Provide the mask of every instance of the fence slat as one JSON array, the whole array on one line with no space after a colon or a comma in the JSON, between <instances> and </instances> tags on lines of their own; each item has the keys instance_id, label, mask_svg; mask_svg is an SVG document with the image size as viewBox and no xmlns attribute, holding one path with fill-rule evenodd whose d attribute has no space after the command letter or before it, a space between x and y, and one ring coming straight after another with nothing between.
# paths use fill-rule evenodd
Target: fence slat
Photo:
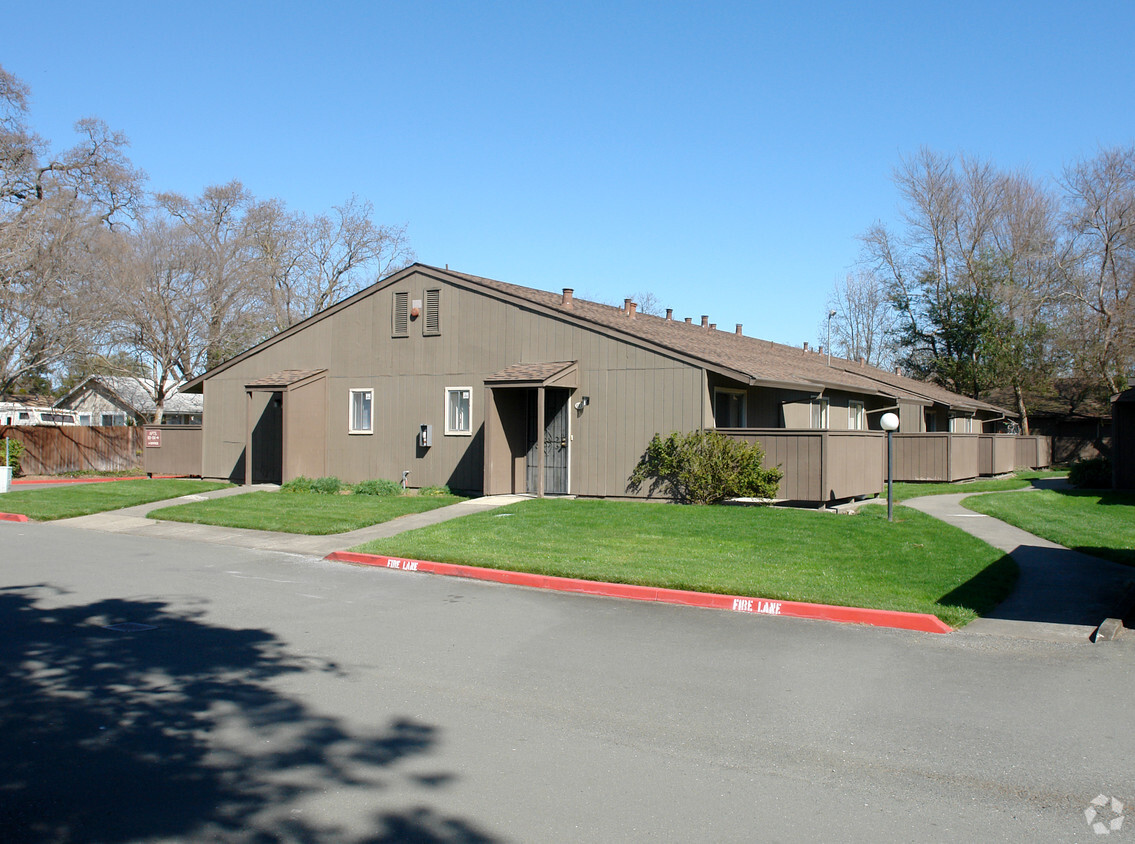
<instances>
[{"instance_id":1,"label":"fence slat","mask_svg":"<svg viewBox=\"0 0 1135 844\"><path fill-rule=\"evenodd\" d=\"M0 438L7 437L23 443L24 451L21 461L22 475L53 475L71 472L88 471L109 472L139 469L142 465L143 435L140 427L62 426L0 426Z\"/></svg>"}]
</instances>

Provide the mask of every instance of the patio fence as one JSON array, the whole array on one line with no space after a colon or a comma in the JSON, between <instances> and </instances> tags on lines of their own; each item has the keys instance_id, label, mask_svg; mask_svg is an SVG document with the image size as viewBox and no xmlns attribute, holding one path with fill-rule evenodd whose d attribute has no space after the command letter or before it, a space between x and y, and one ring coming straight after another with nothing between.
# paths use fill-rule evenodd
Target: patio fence
<instances>
[{"instance_id":1,"label":"patio fence","mask_svg":"<svg viewBox=\"0 0 1135 844\"><path fill-rule=\"evenodd\" d=\"M0 426L0 439L5 437L21 442L25 448L21 460L21 474L26 475L55 475L70 472L88 471L109 472L140 469L142 462L143 436L142 429L136 427L66 426Z\"/></svg>"}]
</instances>

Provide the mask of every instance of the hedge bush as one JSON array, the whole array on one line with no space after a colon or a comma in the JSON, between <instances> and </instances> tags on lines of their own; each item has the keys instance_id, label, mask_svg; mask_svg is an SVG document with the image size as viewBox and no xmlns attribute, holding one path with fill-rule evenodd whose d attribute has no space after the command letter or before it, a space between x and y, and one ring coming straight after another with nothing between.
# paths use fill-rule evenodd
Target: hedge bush
<instances>
[{"instance_id":1,"label":"hedge bush","mask_svg":"<svg viewBox=\"0 0 1135 844\"><path fill-rule=\"evenodd\" d=\"M302 492L322 494L337 494L343 485L337 477L324 477L316 479L300 476L282 485L281 492Z\"/></svg>"},{"instance_id":2,"label":"hedge bush","mask_svg":"<svg viewBox=\"0 0 1135 844\"><path fill-rule=\"evenodd\" d=\"M22 442L18 440L9 438L7 446L7 455L8 463L5 463L5 450L3 444L0 444L0 466L11 465L13 478L20 474L20 464L22 455L24 451L24 446Z\"/></svg>"},{"instance_id":3,"label":"hedge bush","mask_svg":"<svg viewBox=\"0 0 1135 844\"><path fill-rule=\"evenodd\" d=\"M627 490L637 492L645 481L650 480L649 496L660 490L680 503L711 504L739 497L774 498L783 474L779 468L762 469L763 450L758 445L731 438L714 431L703 430L687 434L673 433L664 439L656 433L631 476Z\"/></svg>"},{"instance_id":4,"label":"hedge bush","mask_svg":"<svg viewBox=\"0 0 1135 844\"><path fill-rule=\"evenodd\" d=\"M1101 489L1110 489L1113 485L1113 476L1111 462L1107 457L1096 457L1075 462L1070 468L1068 477L1069 483L1078 488Z\"/></svg>"},{"instance_id":5,"label":"hedge bush","mask_svg":"<svg viewBox=\"0 0 1135 844\"><path fill-rule=\"evenodd\" d=\"M385 479L375 479L361 482L353 487L354 494L359 495L384 496L394 496L401 495L404 491L400 484L397 482Z\"/></svg>"}]
</instances>

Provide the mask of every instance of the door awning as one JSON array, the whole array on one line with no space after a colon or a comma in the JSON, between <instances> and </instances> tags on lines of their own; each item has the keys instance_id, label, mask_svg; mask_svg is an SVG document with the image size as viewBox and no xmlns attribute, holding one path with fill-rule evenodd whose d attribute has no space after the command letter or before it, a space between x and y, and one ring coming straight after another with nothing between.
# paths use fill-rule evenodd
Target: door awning
<instances>
[{"instance_id":1,"label":"door awning","mask_svg":"<svg viewBox=\"0 0 1135 844\"><path fill-rule=\"evenodd\" d=\"M274 390L272 391L287 390L299 386L313 379L326 373L327 369L308 369L306 370L283 370L272 374L246 383L244 388L249 391Z\"/></svg>"},{"instance_id":2,"label":"door awning","mask_svg":"<svg viewBox=\"0 0 1135 844\"><path fill-rule=\"evenodd\" d=\"M529 363L514 364L486 378L485 385L492 387L549 387L574 388L578 386L578 361L561 361L559 362Z\"/></svg>"}]
</instances>

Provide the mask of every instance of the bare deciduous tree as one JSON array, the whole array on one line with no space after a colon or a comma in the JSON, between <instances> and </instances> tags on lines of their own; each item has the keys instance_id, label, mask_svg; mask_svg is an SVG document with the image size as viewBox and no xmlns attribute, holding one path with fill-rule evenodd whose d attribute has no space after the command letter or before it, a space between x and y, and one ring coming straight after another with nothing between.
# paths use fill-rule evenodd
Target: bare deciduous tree
<instances>
[{"instance_id":1,"label":"bare deciduous tree","mask_svg":"<svg viewBox=\"0 0 1135 844\"><path fill-rule=\"evenodd\" d=\"M75 124L82 141L56 156L28 126L28 87L0 67L0 391L8 391L25 374L50 368L92 341L106 321L101 285L106 282L107 251L113 230L128 222L138 206L143 175L133 168L125 155L126 139L92 118Z\"/></svg>"},{"instance_id":2,"label":"bare deciduous tree","mask_svg":"<svg viewBox=\"0 0 1135 844\"><path fill-rule=\"evenodd\" d=\"M848 273L843 282L838 283L828 301L829 311L836 311L831 320L831 337L832 351L845 359L857 361L861 358L871 365L883 368L893 367L895 357L894 334L896 322L896 314L890 303L885 283L879 274L869 269L861 268L853 273Z\"/></svg>"}]
</instances>

